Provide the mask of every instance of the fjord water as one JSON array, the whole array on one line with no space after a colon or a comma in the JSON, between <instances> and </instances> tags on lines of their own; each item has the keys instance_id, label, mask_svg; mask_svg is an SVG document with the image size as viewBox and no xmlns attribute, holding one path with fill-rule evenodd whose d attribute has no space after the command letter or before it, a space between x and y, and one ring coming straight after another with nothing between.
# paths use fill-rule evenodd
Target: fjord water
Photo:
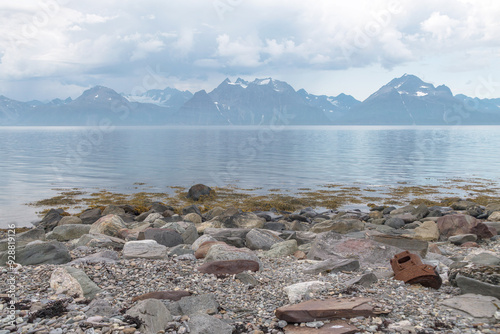
<instances>
[{"instance_id":1,"label":"fjord water","mask_svg":"<svg viewBox=\"0 0 500 334\"><path fill-rule=\"evenodd\" d=\"M0 228L14 222L21 226L37 219L34 208L24 204L57 195L58 190L78 188L93 192L102 189L130 193L138 191L136 183L146 183L141 189L147 191L173 192L168 186L188 187L196 183L218 186L233 184L243 188L262 187L261 192L274 188L295 192L300 188L317 188L328 183L364 186L391 186L401 182L411 185L437 185L452 178L481 178L498 182L500 171L500 156L497 151L500 140L500 126L430 127L375 127L365 126L291 127L267 126L263 127L117 127L113 128L85 127L0 127Z\"/></svg>"}]
</instances>

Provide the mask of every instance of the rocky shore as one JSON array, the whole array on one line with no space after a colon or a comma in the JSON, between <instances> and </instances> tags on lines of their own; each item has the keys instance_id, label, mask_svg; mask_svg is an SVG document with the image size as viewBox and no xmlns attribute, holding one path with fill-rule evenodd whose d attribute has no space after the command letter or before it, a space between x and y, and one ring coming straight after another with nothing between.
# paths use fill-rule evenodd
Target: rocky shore
<instances>
[{"instance_id":1,"label":"rocky shore","mask_svg":"<svg viewBox=\"0 0 500 334\"><path fill-rule=\"evenodd\" d=\"M77 216L68 215L61 209L51 209L34 228L15 235L15 248L7 230L0 241L0 316L0 334L13 333L199 333L319 333L500 333L500 244L497 232L500 228L500 202L482 206L470 201L457 199L448 206L411 205L396 207L370 205L364 210L341 211L306 208L292 212L274 210L249 212L233 207L215 207L205 213L195 204L180 208L156 201L144 210L127 204L88 209ZM440 285L437 289L395 279L391 259L405 251L423 262L431 271L426 280ZM210 194L210 188L197 184L186 194L193 202ZM403 265L411 263L406 258L393 263ZM8 258L15 252L15 263Z\"/></svg>"}]
</instances>

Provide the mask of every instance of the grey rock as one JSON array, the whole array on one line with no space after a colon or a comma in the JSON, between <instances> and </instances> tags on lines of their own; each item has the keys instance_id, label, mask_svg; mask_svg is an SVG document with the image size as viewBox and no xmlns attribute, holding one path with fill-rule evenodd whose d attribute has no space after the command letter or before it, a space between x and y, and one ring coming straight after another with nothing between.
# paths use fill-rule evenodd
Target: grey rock
<instances>
[{"instance_id":1,"label":"grey rock","mask_svg":"<svg viewBox=\"0 0 500 334\"><path fill-rule=\"evenodd\" d=\"M35 228L19 234L16 234L15 239L16 243L16 247L19 251L19 249L25 247L29 243L36 240L45 241L45 233L44 229L39 228ZM8 247L8 238L0 240L0 252L7 251Z\"/></svg>"},{"instance_id":2,"label":"grey rock","mask_svg":"<svg viewBox=\"0 0 500 334\"><path fill-rule=\"evenodd\" d=\"M275 244L284 241L273 232L261 229L253 229L246 234L246 245L249 249L256 250L270 250L271 246Z\"/></svg>"},{"instance_id":3,"label":"grey rock","mask_svg":"<svg viewBox=\"0 0 500 334\"><path fill-rule=\"evenodd\" d=\"M153 202L151 206L151 210L155 212L162 213L168 210L174 211L174 208L168 205L166 205L160 202Z\"/></svg>"},{"instance_id":4,"label":"grey rock","mask_svg":"<svg viewBox=\"0 0 500 334\"><path fill-rule=\"evenodd\" d=\"M67 248L63 243L56 241L50 241L46 242L42 242L32 243L21 249L16 252L16 263L23 265L54 264L63 264L71 261L71 256ZM8 259L8 255L5 251L0 258L0 265L5 265Z\"/></svg>"},{"instance_id":5,"label":"grey rock","mask_svg":"<svg viewBox=\"0 0 500 334\"><path fill-rule=\"evenodd\" d=\"M354 271L359 269L360 265L358 260L346 259L328 259L323 261L316 263L304 268L303 272L307 274L317 275L318 274L343 271Z\"/></svg>"},{"instance_id":6,"label":"grey rock","mask_svg":"<svg viewBox=\"0 0 500 334\"><path fill-rule=\"evenodd\" d=\"M160 219L164 218L162 214L160 213L155 212L147 215L147 217L142 221L145 223L149 223L151 224L157 220Z\"/></svg>"},{"instance_id":7,"label":"grey rock","mask_svg":"<svg viewBox=\"0 0 500 334\"><path fill-rule=\"evenodd\" d=\"M419 220L426 217L429 213L430 212L428 208L425 204L421 204L411 212L412 214L413 215Z\"/></svg>"},{"instance_id":8,"label":"grey rock","mask_svg":"<svg viewBox=\"0 0 500 334\"><path fill-rule=\"evenodd\" d=\"M259 285L259 281L253 276L250 274L246 272L242 272L235 275L235 279L239 280L240 281L244 284L255 286Z\"/></svg>"},{"instance_id":9,"label":"grey rock","mask_svg":"<svg viewBox=\"0 0 500 334\"><path fill-rule=\"evenodd\" d=\"M99 208L95 208L93 209L89 209L80 214L80 216L79 216L82 221L83 224L92 224L101 218L101 211Z\"/></svg>"},{"instance_id":10,"label":"grey rock","mask_svg":"<svg viewBox=\"0 0 500 334\"><path fill-rule=\"evenodd\" d=\"M68 266L65 266L68 273L76 279L80 285L83 291L85 298L90 299L95 298L96 294L103 290L97 286L82 270Z\"/></svg>"},{"instance_id":11,"label":"grey rock","mask_svg":"<svg viewBox=\"0 0 500 334\"><path fill-rule=\"evenodd\" d=\"M191 244L195 242L199 237L195 224L192 222L184 221L181 221L177 222L167 223L161 228L172 229L173 229L179 233L180 233L184 244Z\"/></svg>"},{"instance_id":12,"label":"grey rock","mask_svg":"<svg viewBox=\"0 0 500 334\"><path fill-rule=\"evenodd\" d=\"M124 243L125 245L125 240L118 238L105 235L101 234L86 234L79 238L75 245L76 247L83 246L99 248L104 248L123 249Z\"/></svg>"},{"instance_id":13,"label":"grey rock","mask_svg":"<svg viewBox=\"0 0 500 334\"><path fill-rule=\"evenodd\" d=\"M46 231L44 232L49 232L57 226L59 222L63 217L60 210L50 209L43 218L42 221L37 224L37 228L42 228Z\"/></svg>"},{"instance_id":14,"label":"grey rock","mask_svg":"<svg viewBox=\"0 0 500 334\"><path fill-rule=\"evenodd\" d=\"M464 295L452 297L441 302L439 304L454 310L461 315L470 316L474 317L477 321L496 322L495 315L498 309L496 305L500 305L500 300L494 297L471 294L464 294Z\"/></svg>"},{"instance_id":15,"label":"grey rock","mask_svg":"<svg viewBox=\"0 0 500 334\"><path fill-rule=\"evenodd\" d=\"M264 229L281 232L282 231L286 229L286 225L284 223L278 222L266 222L263 227L263 229Z\"/></svg>"},{"instance_id":16,"label":"grey rock","mask_svg":"<svg viewBox=\"0 0 500 334\"><path fill-rule=\"evenodd\" d=\"M462 294L466 294L469 293L487 296L492 296L496 298L500 298L500 286L491 284L467 277L458 274L455 280L457 285L460 289Z\"/></svg>"},{"instance_id":17,"label":"grey rock","mask_svg":"<svg viewBox=\"0 0 500 334\"><path fill-rule=\"evenodd\" d=\"M404 207L392 210L390 213L391 216L402 214L409 213L413 212L415 209L416 208L410 205L409 205Z\"/></svg>"},{"instance_id":18,"label":"grey rock","mask_svg":"<svg viewBox=\"0 0 500 334\"><path fill-rule=\"evenodd\" d=\"M249 212L244 212L242 213L238 213L232 216L227 217L222 220L222 227L227 228L243 228L247 229L262 228L266 220L257 216L256 214Z\"/></svg>"},{"instance_id":19,"label":"grey rock","mask_svg":"<svg viewBox=\"0 0 500 334\"><path fill-rule=\"evenodd\" d=\"M205 185L201 184L196 184L189 189L187 196L190 199L197 201L203 196L209 196L212 190L211 188Z\"/></svg>"},{"instance_id":20,"label":"grey rock","mask_svg":"<svg viewBox=\"0 0 500 334\"><path fill-rule=\"evenodd\" d=\"M411 223L415 221L420 220L416 216L409 212L407 213L403 213L395 215L394 216L391 212L391 217L394 218L398 218L403 220L405 224Z\"/></svg>"},{"instance_id":21,"label":"grey rock","mask_svg":"<svg viewBox=\"0 0 500 334\"><path fill-rule=\"evenodd\" d=\"M403 236L394 235L380 234L373 233L368 235L371 239L379 243L389 245L401 249L406 250L417 253L423 258L427 255L428 249L428 242L424 240L419 240Z\"/></svg>"},{"instance_id":22,"label":"grey rock","mask_svg":"<svg viewBox=\"0 0 500 334\"><path fill-rule=\"evenodd\" d=\"M198 249L202 243L209 241L218 241L214 237L208 234L204 234L193 242L191 246L191 249L194 251L198 250Z\"/></svg>"},{"instance_id":23,"label":"grey rock","mask_svg":"<svg viewBox=\"0 0 500 334\"><path fill-rule=\"evenodd\" d=\"M118 237L120 229L127 228L125 223L121 217L117 215L110 214L102 217L91 225L90 234L101 234L108 235L114 237Z\"/></svg>"},{"instance_id":24,"label":"grey rock","mask_svg":"<svg viewBox=\"0 0 500 334\"><path fill-rule=\"evenodd\" d=\"M293 255L298 249L296 240L292 239L293 240L289 240L273 244L269 250L263 253L263 257L274 258L284 257L286 256Z\"/></svg>"},{"instance_id":25,"label":"grey rock","mask_svg":"<svg viewBox=\"0 0 500 334\"><path fill-rule=\"evenodd\" d=\"M231 244L234 242L234 238L239 239L244 245L244 240L246 239L246 235L251 229L228 228L207 228L204 232L205 235L210 235L218 241L222 241L226 243Z\"/></svg>"},{"instance_id":26,"label":"grey rock","mask_svg":"<svg viewBox=\"0 0 500 334\"><path fill-rule=\"evenodd\" d=\"M347 286L356 285L360 285L364 287L368 287L377 282L378 280L377 276L373 273L368 273L354 278L350 280L345 283Z\"/></svg>"},{"instance_id":27,"label":"grey rock","mask_svg":"<svg viewBox=\"0 0 500 334\"><path fill-rule=\"evenodd\" d=\"M172 257L173 256L179 256L183 255L190 254L194 255L194 251L191 249L191 245L187 244L181 244L171 248L168 252L168 256Z\"/></svg>"},{"instance_id":28,"label":"grey rock","mask_svg":"<svg viewBox=\"0 0 500 334\"><path fill-rule=\"evenodd\" d=\"M387 219L384 224L393 228L398 229L403 227L404 225L405 227L405 222L404 220L400 218L396 218L392 217L392 218Z\"/></svg>"},{"instance_id":29,"label":"grey rock","mask_svg":"<svg viewBox=\"0 0 500 334\"><path fill-rule=\"evenodd\" d=\"M158 259L163 259L167 257L168 249L166 246L158 244L155 240L142 240L138 241L132 241L126 242L123 248L123 256L126 258L135 258Z\"/></svg>"},{"instance_id":30,"label":"grey rock","mask_svg":"<svg viewBox=\"0 0 500 334\"><path fill-rule=\"evenodd\" d=\"M310 232L320 233L330 231L336 232L338 233L345 234L350 232L363 231L365 227L365 223L358 219L337 219L333 220L329 220L318 223L311 227Z\"/></svg>"},{"instance_id":31,"label":"grey rock","mask_svg":"<svg viewBox=\"0 0 500 334\"><path fill-rule=\"evenodd\" d=\"M106 207L102 213L103 216L110 215L108 214L121 215L125 215L125 210L122 208L118 206L112 205L110 205Z\"/></svg>"},{"instance_id":32,"label":"grey rock","mask_svg":"<svg viewBox=\"0 0 500 334\"><path fill-rule=\"evenodd\" d=\"M186 215L190 213L195 213L201 216L202 215L200 210L197 205L190 205L183 208L182 209L182 215Z\"/></svg>"},{"instance_id":33,"label":"grey rock","mask_svg":"<svg viewBox=\"0 0 500 334\"><path fill-rule=\"evenodd\" d=\"M207 314L215 314L218 312L219 304L213 294L201 294L203 295L183 297L177 302L181 311L181 315Z\"/></svg>"},{"instance_id":34,"label":"grey rock","mask_svg":"<svg viewBox=\"0 0 500 334\"><path fill-rule=\"evenodd\" d=\"M470 262L471 262L478 265L491 266L496 266L500 265L500 257L484 252L479 254L478 254L470 258Z\"/></svg>"},{"instance_id":35,"label":"grey rock","mask_svg":"<svg viewBox=\"0 0 500 334\"><path fill-rule=\"evenodd\" d=\"M111 316L119 314L119 311L112 306L109 301L108 301L104 299L94 299L88 306L88 310L84 313L89 317L96 316L111 317Z\"/></svg>"},{"instance_id":36,"label":"grey rock","mask_svg":"<svg viewBox=\"0 0 500 334\"><path fill-rule=\"evenodd\" d=\"M260 263L260 262L256 254L252 251L246 248L235 248L237 247L221 244L215 244L210 248L205 257L204 262L223 261L228 260L252 260Z\"/></svg>"},{"instance_id":37,"label":"grey rock","mask_svg":"<svg viewBox=\"0 0 500 334\"><path fill-rule=\"evenodd\" d=\"M213 333L222 334L232 334L233 330L232 326L228 325L223 321L216 318L212 316L201 314L197 314L190 317L188 324L191 334L215 334Z\"/></svg>"},{"instance_id":38,"label":"grey rock","mask_svg":"<svg viewBox=\"0 0 500 334\"><path fill-rule=\"evenodd\" d=\"M57 226L52 230L51 238L60 241L67 241L80 238L82 236L89 233L90 229L91 229L91 225L77 224L71 224L67 225L63 225Z\"/></svg>"},{"instance_id":39,"label":"grey rock","mask_svg":"<svg viewBox=\"0 0 500 334\"><path fill-rule=\"evenodd\" d=\"M89 255L85 257L79 258L72 261L71 264L86 263L114 263L119 260L119 257L117 252L110 250L106 250L90 255Z\"/></svg>"},{"instance_id":40,"label":"grey rock","mask_svg":"<svg viewBox=\"0 0 500 334\"><path fill-rule=\"evenodd\" d=\"M144 236L146 240L154 240L159 244L167 247L171 247L185 243L180 233L176 231L171 229L157 228L151 228L144 231Z\"/></svg>"},{"instance_id":41,"label":"grey rock","mask_svg":"<svg viewBox=\"0 0 500 334\"><path fill-rule=\"evenodd\" d=\"M82 224L82 219L76 216L65 216L59 221L58 226L60 226L70 224Z\"/></svg>"},{"instance_id":42,"label":"grey rock","mask_svg":"<svg viewBox=\"0 0 500 334\"><path fill-rule=\"evenodd\" d=\"M448 241L456 245L460 245L467 242L473 242L477 241L477 235L473 234L462 234L458 235L450 236L448 239Z\"/></svg>"},{"instance_id":43,"label":"grey rock","mask_svg":"<svg viewBox=\"0 0 500 334\"><path fill-rule=\"evenodd\" d=\"M148 334L156 334L160 331L164 331L168 325L169 322L173 320L172 316L167 308L160 300L154 299L148 299L137 302L138 304L129 309L126 314L141 319L142 323L141 327L139 329L141 333Z\"/></svg>"},{"instance_id":44,"label":"grey rock","mask_svg":"<svg viewBox=\"0 0 500 334\"><path fill-rule=\"evenodd\" d=\"M460 200L462 201L458 201L451 204L451 208L455 210L466 210L470 207L476 206L477 204L473 202L464 200Z\"/></svg>"}]
</instances>

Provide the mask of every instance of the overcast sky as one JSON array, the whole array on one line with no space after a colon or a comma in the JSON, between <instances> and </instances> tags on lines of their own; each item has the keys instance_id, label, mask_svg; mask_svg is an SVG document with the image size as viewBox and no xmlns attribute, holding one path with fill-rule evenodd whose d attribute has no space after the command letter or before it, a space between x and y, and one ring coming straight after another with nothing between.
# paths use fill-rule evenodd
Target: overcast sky
<instances>
[{"instance_id":1,"label":"overcast sky","mask_svg":"<svg viewBox=\"0 0 500 334\"><path fill-rule=\"evenodd\" d=\"M23 0L19 1L1 1L0 10L0 94L19 100L77 97L86 89L95 85L104 85L124 94L133 94L149 89L171 87L196 91L203 89L210 91L227 77L234 81L238 76L250 81L256 78L270 77L288 82L296 89L305 88L309 93L335 95L343 92L362 100L393 78L408 72L436 85L445 84L454 92L484 98L500 97L500 0L443 0L397 1L357 0L343 1L321 0L308 1L300 0L84 0Z\"/></svg>"}]
</instances>

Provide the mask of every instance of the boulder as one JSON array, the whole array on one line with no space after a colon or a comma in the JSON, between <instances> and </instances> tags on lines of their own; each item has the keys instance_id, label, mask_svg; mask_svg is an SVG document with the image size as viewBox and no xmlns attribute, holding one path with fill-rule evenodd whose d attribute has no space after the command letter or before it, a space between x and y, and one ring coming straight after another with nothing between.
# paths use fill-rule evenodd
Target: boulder
<instances>
[{"instance_id":1,"label":"boulder","mask_svg":"<svg viewBox=\"0 0 500 334\"><path fill-rule=\"evenodd\" d=\"M185 297L176 302L170 303L169 308L171 310L173 315L187 315L189 316L197 314L214 314L218 312L219 304L213 294L204 294L198 295Z\"/></svg>"},{"instance_id":2,"label":"boulder","mask_svg":"<svg viewBox=\"0 0 500 334\"><path fill-rule=\"evenodd\" d=\"M67 248L63 243L56 241L48 241L46 242L37 242L31 243L16 252L16 263L23 265L54 264L63 264L71 261L71 256ZM0 258L0 265L5 265L8 259L8 255L5 251Z\"/></svg>"},{"instance_id":3,"label":"boulder","mask_svg":"<svg viewBox=\"0 0 500 334\"><path fill-rule=\"evenodd\" d=\"M241 213L238 213L229 217L225 217L222 221L222 228L242 228L247 229L262 228L266 220L257 216L256 214L249 212L245 212Z\"/></svg>"},{"instance_id":4,"label":"boulder","mask_svg":"<svg viewBox=\"0 0 500 334\"><path fill-rule=\"evenodd\" d=\"M469 234L471 230L471 228L478 224L478 220L472 216L459 214L455 214L453 215L447 215L440 217L437 221L438 228L442 237L447 238L454 235Z\"/></svg>"},{"instance_id":5,"label":"boulder","mask_svg":"<svg viewBox=\"0 0 500 334\"><path fill-rule=\"evenodd\" d=\"M225 242L225 243L239 247L243 247L245 243L246 235L250 230L249 229L229 228L207 228L204 232L205 235L209 235L216 239L216 240Z\"/></svg>"},{"instance_id":6,"label":"boulder","mask_svg":"<svg viewBox=\"0 0 500 334\"><path fill-rule=\"evenodd\" d=\"M355 277L351 279L346 282L346 286L359 285L363 286L363 287L367 288L378 281L378 280L377 276L373 273L368 273L357 277Z\"/></svg>"},{"instance_id":7,"label":"boulder","mask_svg":"<svg viewBox=\"0 0 500 334\"><path fill-rule=\"evenodd\" d=\"M399 218L392 217L388 219L387 219L384 224L393 228L397 229L401 228L405 226L405 222L403 219Z\"/></svg>"},{"instance_id":8,"label":"boulder","mask_svg":"<svg viewBox=\"0 0 500 334\"><path fill-rule=\"evenodd\" d=\"M253 229L246 234L246 245L249 249L254 250L270 250L271 246L275 244L284 241L274 233L270 231L262 229Z\"/></svg>"},{"instance_id":9,"label":"boulder","mask_svg":"<svg viewBox=\"0 0 500 334\"><path fill-rule=\"evenodd\" d=\"M344 234L351 232L364 231L365 225L361 220L355 219L341 219L339 220L328 220L318 223L311 227L310 231L316 233L320 233L324 232L331 231L339 233Z\"/></svg>"},{"instance_id":10,"label":"boulder","mask_svg":"<svg viewBox=\"0 0 500 334\"><path fill-rule=\"evenodd\" d=\"M29 243L36 240L45 241L46 238L44 229L40 228L35 228L15 235L16 249L18 250L24 247ZM7 251L8 249L8 238L0 240L0 252Z\"/></svg>"},{"instance_id":11,"label":"boulder","mask_svg":"<svg viewBox=\"0 0 500 334\"><path fill-rule=\"evenodd\" d=\"M187 198L197 201L203 196L209 196L212 190L211 188L205 185L201 184L196 184L189 189L187 196Z\"/></svg>"},{"instance_id":12,"label":"boulder","mask_svg":"<svg viewBox=\"0 0 500 334\"><path fill-rule=\"evenodd\" d=\"M216 261L205 263L196 269L200 272L208 274L213 274L217 276L226 275L233 275L238 274L242 272L249 271L255 272L259 270L260 265L257 261L249 260L243 260L239 259L237 260Z\"/></svg>"},{"instance_id":13,"label":"boulder","mask_svg":"<svg viewBox=\"0 0 500 334\"><path fill-rule=\"evenodd\" d=\"M204 243L208 241L217 241L213 236L206 234L203 235L198 238L198 239L193 242L191 246L192 250L196 252L200 246Z\"/></svg>"},{"instance_id":14,"label":"boulder","mask_svg":"<svg viewBox=\"0 0 500 334\"><path fill-rule=\"evenodd\" d=\"M109 205L103 210L102 215L104 216L112 214L115 215L125 215L125 210L122 208L118 206L114 205Z\"/></svg>"},{"instance_id":15,"label":"boulder","mask_svg":"<svg viewBox=\"0 0 500 334\"><path fill-rule=\"evenodd\" d=\"M406 206L401 208L391 210L390 213L391 216L407 213L410 213L414 211L415 209L416 208L411 205ZM386 214L385 210L384 209L384 214Z\"/></svg>"},{"instance_id":16,"label":"boulder","mask_svg":"<svg viewBox=\"0 0 500 334\"><path fill-rule=\"evenodd\" d=\"M202 216L207 220L210 220L221 215L226 210L220 207L214 207L214 208L210 210Z\"/></svg>"},{"instance_id":17,"label":"boulder","mask_svg":"<svg viewBox=\"0 0 500 334\"><path fill-rule=\"evenodd\" d=\"M370 239L382 244L390 245L399 249L406 250L417 253L423 258L427 255L428 249L428 242L426 241L414 239L412 237L408 237L404 235L393 235L374 233L369 234Z\"/></svg>"},{"instance_id":18,"label":"boulder","mask_svg":"<svg viewBox=\"0 0 500 334\"><path fill-rule=\"evenodd\" d=\"M69 264L90 263L88 264L97 263L116 263L119 259L118 253L114 251L110 250L105 250L100 252L99 252L80 258L74 260Z\"/></svg>"},{"instance_id":19,"label":"boulder","mask_svg":"<svg viewBox=\"0 0 500 334\"><path fill-rule=\"evenodd\" d=\"M345 271L354 271L359 269L360 267L359 261L350 259L328 259L313 264L303 269L303 272L307 274L315 275L327 273Z\"/></svg>"},{"instance_id":20,"label":"boulder","mask_svg":"<svg viewBox=\"0 0 500 334\"><path fill-rule=\"evenodd\" d=\"M65 294L68 296L75 298L83 298L84 296L83 290L81 286L77 280L71 275L68 272L64 267L59 267L54 270L51 275L49 285L54 290L56 295L61 294Z\"/></svg>"},{"instance_id":21,"label":"boulder","mask_svg":"<svg viewBox=\"0 0 500 334\"><path fill-rule=\"evenodd\" d=\"M198 248L194 254L197 259L200 259L205 258L208 252L213 245L220 244L227 245L226 243L219 241L206 241L199 247Z\"/></svg>"},{"instance_id":22,"label":"boulder","mask_svg":"<svg viewBox=\"0 0 500 334\"><path fill-rule=\"evenodd\" d=\"M199 236L198 232L194 223L187 221L181 221L177 222L167 223L161 228L166 229L171 229L176 231L181 235L184 244L191 244L199 238Z\"/></svg>"},{"instance_id":23,"label":"boulder","mask_svg":"<svg viewBox=\"0 0 500 334\"><path fill-rule=\"evenodd\" d=\"M123 248L123 256L126 258L136 258L159 259L163 259L167 257L168 249L166 246L159 244L154 240L143 240L139 241L132 241L126 242Z\"/></svg>"},{"instance_id":24,"label":"boulder","mask_svg":"<svg viewBox=\"0 0 500 334\"><path fill-rule=\"evenodd\" d=\"M71 224L67 225L63 225L57 226L52 230L51 238L59 241L66 241L80 238L82 236L89 233L91 226L82 224Z\"/></svg>"},{"instance_id":25,"label":"boulder","mask_svg":"<svg viewBox=\"0 0 500 334\"><path fill-rule=\"evenodd\" d=\"M500 211L495 211L493 212L489 215L487 220L490 221L500 221Z\"/></svg>"},{"instance_id":26,"label":"boulder","mask_svg":"<svg viewBox=\"0 0 500 334\"><path fill-rule=\"evenodd\" d=\"M212 316L204 314L196 314L191 316L187 324L190 330L190 334L209 334L213 333L222 334L229 334L233 333L233 327L229 325L223 321Z\"/></svg>"},{"instance_id":27,"label":"boulder","mask_svg":"<svg viewBox=\"0 0 500 334\"><path fill-rule=\"evenodd\" d=\"M101 218L101 211L99 208L95 208L93 209L89 209L80 214L79 217L81 219L83 224L92 224Z\"/></svg>"},{"instance_id":28,"label":"boulder","mask_svg":"<svg viewBox=\"0 0 500 334\"><path fill-rule=\"evenodd\" d=\"M413 215L419 220L426 217L430 212L428 208L425 204L420 204L418 207L411 211L412 216Z\"/></svg>"},{"instance_id":29,"label":"boulder","mask_svg":"<svg viewBox=\"0 0 500 334\"><path fill-rule=\"evenodd\" d=\"M182 215L186 215L190 213L195 213L201 216L201 212L197 205L190 205L183 208L182 209Z\"/></svg>"},{"instance_id":30,"label":"boulder","mask_svg":"<svg viewBox=\"0 0 500 334\"><path fill-rule=\"evenodd\" d=\"M454 210L460 210L458 211L466 210L470 207L473 207L477 205L476 203L469 201L465 200L461 200L451 204L451 208Z\"/></svg>"},{"instance_id":31,"label":"boulder","mask_svg":"<svg viewBox=\"0 0 500 334\"><path fill-rule=\"evenodd\" d=\"M50 209L43 218L38 224L36 224L37 228L41 228L45 230L45 232L49 232L53 230L58 224L59 222L63 217L61 214L63 211L59 209Z\"/></svg>"},{"instance_id":32,"label":"boulder","mask_svg":"<svg viewBox=\"0 0 500 334\"><path fill-rule=\"evenodd\" d=\"M436 241L438 240L440 235L438 227L436 223L432 221L426 221L414 229L415 233L413 237L415 239L427 241Z\"/></svg>"},{"instance_id":33,"label":"boulder","mask_svg":"<svg viewBox=\"0 0 500 334\"><path fill-rule=\"evenodd\" d=\"M65 216L58 222L58 226L66 225L71 224L81 224L83 223L81 218L76 216Z\"/></svg>"},{"instance_id":34,"label":"boulder","mask_svg":"<svg viewBox=\"0 0 500 334\"><path fill-rule=\"evenodd\" d=\"M453 244L457 245L461 245L467 242L474 242L477 240L477 236L474 234L461 234L459 235L454 235L449 237L448 240L450 242Z\"/></svg>"},{"instance_id":35,"label":"boulder","mask_svg":"<svg viewBox=\"0 0 500 334\"><path fill-rule=\"evenodd\" d=\"M127 228L123 220L119 216L111 214L111 215L104 216L95 222L91 225L90 234L102 234L114 237L118 237L121 229Z\"/></svg>"},{"instance_id":36,"label":"boulder","mask_svg":"<svg viewBox=\"0 0 500 334\"><path fill-rule=\"evenodd\" d=\"M202 222L202 218L199 214L195 213L190 213L186 215L183 218L184 221L188 221L193 223L196 225L201 224Z\"/></svg>"},{"instance_id":37,"label":"boulder","mask_svg":"<svg viewBox=\"0 0 500 334\"><path fill-rule=\"evenodd\" d=\"M156 220L160 220L163 218L164 218L162 214L157 212L152 212L154 213L149 213L145 219L142 221L145 223L151 224L155 222Z\"/></svg>"},{"instance_id":38,"label":"boulder","mask_svg":"<svg viewBox=\"0 0 500 334\"><path fill-rule=\"evenodd\" d=\"M408 224L419 220L416 216L409 212L405 213L397 214L398 215L393 215L391 211L391 218L397 218L403 220L405 224Z\"/></svg>"},{"instance_id":39,"label":"boulder","mask_svg":"<svg viewBox=\"0 0 500 334\"><path fill-rule=\"evenodd\" d=\"M308 282L302 282L287 286L284 289L289 299L290 303L294 304L300 302L304 299L311 299L314 297L314 293L321 291L327 288L328 284L326 282L316 281L310 281Z\"/></svg>"},{"instance_id":40,"label":"boulder","mask_svg":"<svg viewBox=\"0 0 500 334\"><path fill-rule=\"evenodd\" d=\"M188 291L180 290L170 290L168 291L156 291L143 294L132 298L133 303L137 301L149 299L155 299L164 300L177 301L184 297L190 296L192 294Z\"/></svg>"},{"instance_id":41,"label":"boulder","mask_svg":"<svg viewBox=\"0 0 500 334\"><path fill-rule=\"evenodd\" d=\"M142 324L139 328L140 332L146 334L156 334L161 331L164 332L169 323L173 318L166 306L160 301L156 299L148 299L139 302L139 303L128 310L126 314L132 317L137 317L141 320Z\"/></svg>"},{"instance_id":42,"label":"boulder","mask_svg":"<svg viewBox=\"0 0 500 334\"><path fill-rule=\"evenodd\" d=\"M79 269L67 266L65 270L78 282L82 289L84 297L87 299L94 299L97 294L102 291L85 273L85 272Z\"/></svg>"},{"instance_id":43,"label":"boulder","mask_svg":"<svg viewBox=\"0 0 500 334\"><path fill-rule=\"evenodd\" d=\"M478 265L489 266L499 266L500 264L500 257L494 255L487 252L482 252L480 253L475 255L469 254L471 255L466 258L467 259L471 262Z\"/></svg>"},{"instance_id":44,"label":"boulder","mask_svg":"<svg viewBox=\"0 0 500 334\"><path fill-rule=\"evenodd\" d=\"M155 228L150 228L144 231L144 236L145 240L154 240L159 244L168 247L172 247L184 243L184 241L181 234L173 229Z\"/></svg>"},{"instance_id":45,"label":"boulder","mask_svg":"<svg viewBox=\"0 0 500 334\"><path fill-rule=\"evenodd\" d=\"M260 263L258 258L255 253L250 250L246 248L238 248L231 246L223 244L212 245L209 250L205 257L205 263L217 261L236 260L252 260Z\"/></svg>"},{"instance_id":46,"label":"boulder","mask_svg":"<svg viewBox=\"0 0 500 334\"><path fill-rule=\"evenodd\" d=\"M85 246L95 248L110 248L119 250L123 249L125 242L126 241L119 238L109 236L102 234L86 234L81 236L75 244L78 248L80 246Z\"/></svg>"},{"instance_id":47,"label":"boulder","mask_svg":"<svg viewBox=\"0 0 500 334\"><path fill-rule=\"evenodd\" d=\"M292 239L293 240L289 240L277 243L272 245L270 249L262 254L264 257L271 258L277 258L289 256L294 254L298 249L297 245L297 241Z\"/></svg>"},{"instance_id":48,"label":"boulder","mask_svg":"<svg viewBox=\"0 0 500 334\"><path fill-rule=\"evenodd\" d=\"M369 303L373 302L373 300L369 298L354 297L349 299L333 298L322 300L311 300L296 304L280 307L275 312L276 318L289 322L296 323L345 318L365 317L376 316L373 307Z\"/></svg>"},{"instance_id":49,"label":"boulder","mask_svg":"<svg viewBox=\"0 0 500 334\"><path fill-rule=\"evenodd\" d=\"M497 231L495 228L491 227L486 224L482 222L478 222L477 225L473 226L470 231L470 233L474 234L480 239L489 239L497 235Z\"/></svg>"}]
</instances>

